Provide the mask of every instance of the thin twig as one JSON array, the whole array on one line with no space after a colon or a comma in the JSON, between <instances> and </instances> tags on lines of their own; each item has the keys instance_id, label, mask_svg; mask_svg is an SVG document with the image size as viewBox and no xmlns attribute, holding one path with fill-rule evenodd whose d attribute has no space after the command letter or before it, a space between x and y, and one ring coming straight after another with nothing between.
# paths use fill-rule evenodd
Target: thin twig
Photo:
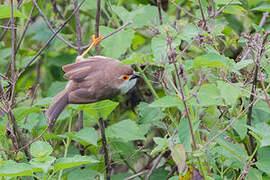
<instances>
[{"instance_id":1,"label":"thin twig","mask_svg":"<svg viewBox=\"0 0 270 180\"><path fill-rule=\"evenodd\" d=\"M173 0L170 0L170 1L173 5L174 6L178 9L183 11L188 15L193 18L198 19L196 20L201 20L201 19L195 16L189 12L185 9L178 5L173 2Z\"/></svg>"},{"instance_id":2,"label":"thin twig","mask_svg":"<svg viewBox=\"0 0 270 180\"><path fill-rule=\"evenodd\" d=\"M97 0L97 9L96 14L95 29L95 38L98 38L99 36L99 30L100 16L100 6L101 0ZM99 55L100 54L99 45L98 43L95 48L96 52L96 55Z\"/></svg>"},{"instance_id":3,"label":"thin twig","mask_svg":"<svg viewBox=\"0 0 270 180\"><path fill-rule=\"evenodd\" d=\"M161 10L161 0L157 0L157 4L159 17L160 25L164 24L163 23L162 15Z\"/></svg>"},{"instance_id":4,"label":"thin twig","mask_svg":"<svg viewBox=\"0 0 270 180\"><path fill-rule=\"evenodd\" d=\"M217 16L221 14L223 10L227 8L233 1L234 0L231 0L227 3L217 11L215 11L217 12L212 15L208 17L211 18L212 18Z\"/></svg>"},{"instance_id":5,"label":"thin twig","mask_svg":"<svg viewBox=\"0 0 270 180\"><path fill-rule=\"evenodd\" d=\"M86 0L82 0L82 1L76 9L75 7L75 9L72 13L67 19L60 27L47 41L43 46L36 54L32 59L27 62L27 63L21 71L18 76L19 78L25 71L36 59L45 49L49 44L56 36L64 27L71 19L74 14L78 11L81 6L85 1Z\"/></svg>"},{"instance_id":6,"label":"thin twig","mask_svg":"<svg viewBox=\"0 0 270 180\"><path fill-rule=\"evenodd\" d=\"M131 180L146 173L149 171L147 170L143 170L145 171L138 172L138 173L124 179L125 180Z\"/></svg>"},{"instance_id":7,"label":"thin twig","mask_svg":"<svg viewBox=\"0 0 270 180\"><path fill-rule=\"evenodd\" d=\"M203 9L201 3L201 2L202 1L198 0L198 2L201 13L203 24L203 28L207 27L206 26L206 21Z\"/></svg>"},{"instance_id":8,"label":"thin twig","mask_svg":"<svg viewBox=\"0 0 270 180\"><path fill-rule=\"evenodd\" d=\"M0 28L7 29L11 29L11 27L5 26L0 25ZM17 29L17 27L14 27L14 29Z\"/></svg>"},{"instance_id":9,"label":"thin twig","mask_svg":"<svg viewBox=\"0 0 270 180\"><path fill-rule=\"evenodd\" d=\"M149 180L154 170L155 170L159 163L161 159L166 152L167 151L162 151L164 152L161 152L157 158L154 162L154 163L152 167L147 174L146 178L145 179L145 180Z\"/></svg>"},{"instance_id":10,"label":"thin twig","mask_svg":"<svg viewBox=\"0 0 270 180\"><path fill-rule=\"evenodd\" d=\"M48 127L45 128L47 129L44 129L42 133L37 137L35 138L31 141L22 147L17 150L13 151L15 152L18 152L28 147L33 143L40 139L45 133L48 129Z\"/></svg>"},{"instance_id":11,"label":"thin twig","mask_svg":"<svg viewBox=\"0 0 270 180\"><path fill-rule=\"evenodd\" d=\"M51 24L50 24L48 20L42 11L39 7L36 1L37 0L32 0L38 10L42 17L45 22L51 31L54 33L56 32L53 28ZM63 42L70 47L74 49L77 49L77 47L73 45L62 37L62 36L57 33L56 36L56 37L62 41ZM75 13L76 15L77 10Z\"/></svg>"},{"instance_id":12,"label":"thin twig","mask_svg":"<svg viewBox=\"0 0 270 180\"><path fill-rule=\"evenodd\" d=\"M26 32L30 24L32 15L35 8L34 4L32 7L26 23L24 29L20 38L17 45L15 53L16 54L24 38Z\"/></svg>"},{"instance_id":13,"label":"thin twig","mask_svg":"<svg viewBox=\"0 0 270 180\"><path fill-rule=\"evenodd\" d=\"M108 154L107 144L105 132L105 126L103 118L99 118L99 123L101 135L102 144L102 148L104 152L105 167L106 171L106 180L110 180L111 168L111 166Z\"/></svg>"}]
</instances>

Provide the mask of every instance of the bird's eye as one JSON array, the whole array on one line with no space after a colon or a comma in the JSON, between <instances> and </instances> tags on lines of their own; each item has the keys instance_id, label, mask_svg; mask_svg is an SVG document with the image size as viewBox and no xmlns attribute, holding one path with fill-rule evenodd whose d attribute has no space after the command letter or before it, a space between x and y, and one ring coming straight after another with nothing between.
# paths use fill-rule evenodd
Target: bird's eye
<instances>
[{"instance_id":1,"label":"bird's eye","mask_svg":"<svg viewBox=\"0 0 270 180\"><path fill-rule=\"evenodd\" d=\"M128 80L129 78L129 76L125 75L124 75L120 78L123 80Z\"/></svg>"}]
</instances>

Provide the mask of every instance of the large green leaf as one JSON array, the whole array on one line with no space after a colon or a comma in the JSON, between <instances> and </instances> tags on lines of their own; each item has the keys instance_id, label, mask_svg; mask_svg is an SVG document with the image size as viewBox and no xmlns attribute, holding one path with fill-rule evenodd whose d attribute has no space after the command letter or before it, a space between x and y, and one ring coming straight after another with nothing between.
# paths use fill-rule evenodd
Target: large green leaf
<instances>
[{"instance_id":1,"label":"large green leaf","mask_svg":"<svg viewBox=\"0 0 270 180\"><path fill-rule=\"evenodd\" d=\"M39 112L40 110L40 108L36 107L25 106L21 106L21 107L16 108L13 110L13 114L15 118L16 121L20 121L22 120L28 115L35 112Z\"/></svg>"},{"instance_id":2,"label":"large green leaf","mask_svg":"<svg viewBox=\"0 0 270 180\"><path fill-rule=\"evenodd\" d=\"M83 110L84 111L96 119L103 118L103 119L107 119L108 115L117 107L119 103L118 102L114 102L109 100L106 100L102 101L85 105L79 105L78 108L79 110Z\"/></svg>"},{"instance_id":3,"label":"large green leaf","mask_svg":"<svg viewBox=\"0 0 270 180\"><path fill-rule=\"evenodd\" d=\"M194 68L201 67L212 67L219 68L227 70L230 66L231 62L230 59L224 56L211 52L213 53L208 53L204 55L200 56L197 56L194 60Z\"/></svg>"},{"instance_id":4,"label":"large green leaf","mask_svg":"<svg viewBox=\"0 0 270 180\"><path fill-rule=\"evenodd\" d=\"M181 101L179 97L175 96L165 96L163 97L159 99L158 99L152 103L151 102L150 107L160 107L164 108L171 107L177 107L182 111L184 110L184 106L182 101Z\"/></svg>"},{"instance_id":5,"label":"large green leaf","mask_svg":"<svg viewBox=\"0 0 270 180\"><path fill-rule=\"evenodd\" d=\"M149 123L154 124L159 122L158 120L164 119L163 118L167 115L162 112L161 108L157 107L151 107L151 104L145 103L146 102L142 102L138 105L139 113L139 114L141 118L140 123L147 124Z\"/></svg>"},{"instance_id":6,"label":"large green leaf","mask_svg":"<svg viewBox=\"0 0 270 180\"><path fill-rule=\"evenodd\" d=\"M83 144L84 145L92 144L96 146L97 146L98 135L96 130L94 128L90 127L87 127L80 130L80 131L75 133L72 135L72 139L73 139Z\"/></svg>"},{"instance_id":7,"label":"large green leaf","mask_svg":"<svg viewBox=\"0 0 270 180\"><path fill-rule=\"evenodd\" d=\"M54 169L55 172L65 169L78 166L85 164L95 163L100 162L96 160L91 157L87 156L83 156L77 155L73 157L69 157L57 159L55 164Z\"/></svg>"},{"instance_id":8,"label":"large green leaf","mask_svg":"<svg viewBox=\"0 0 270 180\"><path fill-rule=\"evenodd\" d=\"M66 83L68 82L55 81L57 82L53 82L50 87L47 93L47 96L54 96L58 94L58 93L64 89L65 89Z\"/></svg>"},{"instance_id":9,"label":"large green leaf","mask_svg":"<svg viewBox=\"0 0 270 180\"><path fill-rule=\"evenodd\" d=\"M252 9L253 11L257 11L270 12L270 4L263 4L259 5L259 6Z\"/></svg>"},{"instance_id":10,"label":"large green leaf","mask_svg":"<svg viewBox=\"0 0 270 180\"><path fill-rule=\"evenodd\" d=\"M127 51L127 49L131 46L132 40L134 36L134 31L131 29L127 29L119 32L102 41L101 45L104 47L104 55L113 58L118 58ZM115 30L113 29L108 27L102 26L100 28L100 34L104 36Z\"/></svg>"},{"instance_id":11,"label":"large green leaf","mask_svg":"<svg viewBox=\"0 0 270 180\"><path fill-rule=\"evenodd\" d=\"M247 180L256 180L254 179L259 180L263 180L261 172L257 169L253 168L249 168L248 171L248 175L246 179Z\"/></svg>"},{"instance_id":12,"label":"large green leaf","mask_svg":"<svg viewBox=\"0 0 270 180\"><path fill-rule=\"evenodd\" d=\"M167 42L164 36L160 35L156 35L158 36L153 37L151 41L151 46L154 57L154 61L159 62L159 63L162 62L167 61L167 52L166 50Z\"/></svg>"},{"instance_id":13,"label":"large green leaf","mask_svg":"<svg viewBox=\"0 0 270 180\"><path fill-rule=\"evenodd\" d=\"M202 106L219 105L223 105L223 102L221 100L221 96L220 91L216 86L215 84L204 84L206 85L202 85L198 93L197 98L197 99L194 97L190 100L187 102L194 106Z\"/></svg>"},{"instance_id":14,"label":"large green leaf","mask_svg":"<svg viewBox=\"0 0 270 180\"><path fill-rule=\"evenodd\" d=\"M171 153L171 155L178 168L178 173L183 172L186 165L186 152L183 145L181 144L178 144L174 145L170 147Z\"/></svg>"},{"instance_id":15,"label":"large green leaf","mask_svg":"<svg viewBox=\"0 0 270 180\"><path fill-rule=\"evenodd\" d=\"M30 148L30 152L33 157L46 157L50 155L53 151L53 150L50 144L46 142L41 141L37 141L32 144L31 144Z\"/></svg>"},{"instance_id":16,"label":"large green leaf","mask_svg":"<svg viewBox=\"0 0 270 180\"><path fill-rule=\"evenodd\" d=\"M145 132L142 132L139 126L134 121L130 120L123 120L119 122L108 127L107 131L106 133L108 138L113 138L120 139L124 141L142 140L146 139L145 138L144 136Z\"/></svg>"},{"instance_id":17,"label":"large green leaf","mask_svg":"<svg viewBox=\"0 0 270 180\"><path fill-rule=\"evenodd\" d=\"M168 147L169 143L169 140L167 138L155 137L154 136L153 140L157 146L152 150L151 154L155 154L159 152L166 151Z\"/></svg>"},{"instance_id":18,"label":"large green leaf","mask_svg":"<svg viewBox=\"0 0 270 180\"><path fill-rule=\"evenodd\" d=\"M30 164L31 162L31 165L35 168L32 168L36 171L34 172L39 171L43 171L47 173L50 169L51 169L52 165L56 159L55 157L50 156L46 158L42 158L42 160L39 158L35 158L31 159Z\"/></svg>"},{"instance_id":19,"label":"large green leaf","mask_svg":"<svg viewBox=\"0 0 270 180\"><path fill-rule=\"evenodd\" d=\"M189 42L197 36L200 31L198 27L196 25L192 24L188 24L183 28L183 32L179 35L181 39L186 41Z\"/></svg>"},{"instance_id":20,"label":"large green leaf","mask_svg":"<svg viewBox=\"0 0 270 180\"><path fill-rule=\"evenodd\" d=\"M234 86L223 81L219 81L217 82L218 86L218 87L221 93L221 95L225 100L226 104L230 105L234 105L239 97L240 97L246 93L244 93L240 90L241 89Z\"/></svg>"},{"instance_id":21,"label":"large green leaf","mask_svg":"<svg viewBox=\"0 0 270 180\"><path fill-rule=\"evenodd\" d=\"M13 161L9 160L4 164L0 166L0 177L2 176L6 177L10 177L25 176L33 176L32 171L32 169L30 165L25 163L17 163Z\"/></svg>"},{"instance_id":22,"label":"large green leaf","mask_svg":"<svg viewBox=\"0 0 270 180\"><path fill-rule=\"evenodd\" d=\"M6 18L10 18L11 16L11 7L9 6L4 5L0 5L0 19ZM14 9L14 17L17 17L28 18L20 12L18 10Z\"/></svg>"},{"instance_id":23,"label":"large green leaf","mask_svg":"<svg viewBox=\"0 0 270 180\"><path fill-rule=\"evenodd\" d=\"M99 173L99 172L89 169L83 168L85 169L78 168L74 170L73 170L68 174L67 179L68 180L73 180L77 179L80 180L86 180L95 179L95 178Z\"/></svg>"},{"instance_id":24,"label":"large green leaf","mask_svg":"<svg viewBox=\"0 0 270 180\"><path fill-rule=\"evenodd\" d=\"M191 151L191 136L190 127L187 119L186 118L182 118L180 121L179 126L178 124L178 129L177 133L179 140L180 143L183 144L185 150L187 151Z\"/></svg>"},{"instance_id":25,"label":"large green leaf","mask_svg":"<svg viewBox=\"0 0 270 180\"><path fill-rule=\"evenodd\" d=\"M154 26L159 25L158 12L155 6L152 6L148 5L146 6L140 6L135 9L135 10L130 12L125 9L125 8L117 6L112 6L113 11L124 21L122 22L126 22L130 20L133 22L132 25L133 26L137 28L140 28L144 26ZM166 14L162 13L163 19L163 21L167 22L167 18Z\"/></svg>"}]
</instances>

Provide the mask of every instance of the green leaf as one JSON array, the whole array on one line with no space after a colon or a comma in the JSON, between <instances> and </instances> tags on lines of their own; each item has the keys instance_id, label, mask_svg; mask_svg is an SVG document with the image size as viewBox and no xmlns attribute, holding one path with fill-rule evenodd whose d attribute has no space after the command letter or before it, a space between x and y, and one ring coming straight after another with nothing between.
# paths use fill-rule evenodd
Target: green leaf
<instances>
[{"instance_id":1,"label":"green leaf","mask_svg":"<svg viewBox=\"0 0 270 180\"><path fill-rule=\"evenodd\" d=\"M9 6L4 5L0 5L0 19L6 18L10 18L11 16L11 7ZM14 17L17 17L28 18L20 12L18 10L14 9Z\"/></svg>"},{"instance_id":2,"label":"green leaf","mask_svg":"<svg viewBox=\"0 0 270 180\"><path fill-rule=\"evenodd\" d=\"M256 180L254 179L258 180L262 180L263 179L262 176L261 172L257 169L255 168L249 168L248 171L248 175L246 179L247 180Z\"/></svg>"},{"instance_id":3,"label":"green leaf","mask_svg":"<svg viewBox=\"0 0 270 180\"><path fill-rule=\"evenodd\" d=\"M165 37L161 35L156 35L158 36L153 37L151 41L151 47L154 57L154 61L156 62L160 62L158 63L165 61L166 63L167 57L167 52L165 46L166 48L167 44Z\"/></svg>"},{"instance_id":4,"label":"green leaf","mask_svg":"<svg viewBox=\"0 0 270 180\"><path fill-rule=\"evenodd\" d=\"M270 163L269 159L260 159L262 160L258 160L255 164L259 170L260 170L268 174L270 174Z\"/></svg>"},{"instance_id":5,"label":"green leaf","mask_svg":"<svg viewBox=\"0 0 270 180\"><path fill-rule=\"evenodd\" d=\"M181 39L186 41L189 42L193 40L191 39L193 39L198 35L200 31L198 27L196 25L192 24L189 24L185 25L185 26L182 33L179 35Z\"/></svg>"},{"instance_id":6,"label":"green leaf","mask_svg":"<svg viewBox=\"0 0 270 180\"><path fill-rule=\"evenodd\" d=\"M138 53L132 53L131 56L130 56L126 59L121 62L121 65L139 64L144 64L146 62L151 62L151 57L149 55Z\"/></svg>"},{"instance_id":7,"label":"green leaf","mask_svg":"<svg viewBox=\"0 0 270 180\"><path fill-rule=\"evenodd\" d=\"M223 138L225 137L221 137L217 139L217 142L227 151L237 159L240 161L243 166L242 162L244 162L248 157L248 155L244 147L239 144L235 144L226 140L226 139Z\"/></svg>"},{"instance_id":8,"label":"green leaf","mask_svg":"<svg viewBox=\"0 0 270 180\"><path fill-rule=\"evenodd\" d=\"M118 58L127 51L127 50L131 45L132 40L134 36L134 31L131 29L125 29L127 30L122 30L119 32L102 41L101 45L104 47L104 55L113 58ZM108 28L110 27L101 26L100 29L100 34L105 35L109 34L110 33L116 29ZM124 42L123 40L124 38Z\"/></svg>"},{"instance_id":9,"label":"green leaf","mask_svg":"<svg viewBox=\"0 0 270 180\"><path fill-rule=\"evenodd\" d=\"M120 17L123 22L131 21L133 22L132 25L133 27L140 28L146 26L152 26L159 25L158 12L156 9L156 8L157 7L148 5L146 6L140 6L135 9L135 10L130 12L125 9L125 8L117 6L112 6L113 11ZM163 19L163 21L167 22L167 18L166 14L162 13Z\"/></svg>"},{"instance_id":10,"label":"green leaf","mask_svg":"<svg viewBox=\"0 0 270 180\"><path fill-rule=\"evenodd\" d=\"M13 161L9 160L4 164L0 166L0 177L4 176L5 177L9 177L26 176L33 176L32 171L33 173L31 166L29 164L23 163L17 163Z\"/></svg>"},{"instance_id":11,"label":"green leaf","mask_svg":"<svg viewBox=\"0 0 270 180\"><path fill-rule=\"evenodd\" d=\"M162 112L161 108L157 107L151 107L151 104L145 103L146 102L142 102L138 105L139 113L139 114L141 118L140 123L146 124L150 123L151 124L159 123L159 120L163 119L163 118L167 115Z\"/></svg>"},{"instance_id":12,"label":"green leaf","mask_svg":"<svg viewBox=\"0 0 270 180\"><path fill-rule=\"evenodd\" d=\"M214 2L218 5L226 5L227 3L236 4L240 4L242 3L238 0L233 0L231 3L231 0L214 0Z\"/></svg>"},{"instance_id":13,"label":"green leaf","mask_svg":"<svg viewBox=\"0 0 270 180\"><path fill-rule=\"evenodd\" d=\"M33 34L33 36L31 36L31 39L34 40L46 42L53 34L48 27L45 22L41 21L36 21L35 23L31 24L26 32L26 36L31 35L29 34Z\"/></svg>"},{"instance_id":14,"label":"green leaf","mask_svg":"<svg viewBox=\"0 0 270 180\"><path fill-rule=\"evenodd\" d=\"M45 97L47 98L43 98L38 100L37 101L34 105L35 106L43 106L51 104L51 103L53 99L53 97Z\"/></svg>"},{"instance_id":15,"label":"green leaf","mask_svg":"<svg viewBox=\"0 0 270 180\"><path fill-rule=\"evenodd\" d=\"M270 146L270 135L266 135L265 137L264 135L261 141L260 147L269 146Z\"/></svg>"},{"instance_id":16,"label":"green leaf","mask_svg":"<svg viewBox=\"0 0 270 180\"><path fill-rule=\"evenodd\" d=\"M179 125L178 126L178 130L177 134L179 139L179 142L184 145L184 149L187 151L191 151L191 136L189 124L187 119L186 118L182 118L180 121Z\"/></svg>"},{"instance_id":17,"label":"green leaf","mask_svg":"<svg viewBox=\"0 0 270 180\"><path fill-rule=\"evenodd\" d=\"M67 82L56 81L52 83L47 93L47 96L53 96L57 95L60 91L64 90L67 83Z\"/></svg>"},{"instance_id":18,"label":"green leaf","mask_svg":"<svg viewBox=\"0 0 270 180\"><path fill-rule=\"evenodd\" d=\"M221 95L225 100L226 104L230 105L234 105L236 103L237 99L243 95L243 92L238 88L227 83L222 81L218 81L218 83L217 81L218 87L221 93Z\"/></svg>"},{"instance_id":19,"label":"green leaf","mask_svg":"<svg viewBox=\"0 0 270 180\"><path fill-rule=\"evenodd\" d=\"M50 144L46 142L41 141L37 141L32 144L31 144L30 148L30 152L33 157L39 157L37 158L48 157L53 151L53 150Z\"/></svg>"},{"instance_id":20,"label":"green leaf","mask_svg":"<svg viewBox=\"0 0 270 180\"><path fill-rule=\"evenodd\" d=\"M235 131L239 134L241 140L243 140L245 137L247 133L246 118L247 117L242 117L244 118L240 118L237 120L236 121L233 125L234 126L232 126ZM233 122L233 119L232 120Z\"/></svg>"},{"instance_id":21,"label":"green leaf","mask_svg":"<svg viewBox=\"0 0 270 180\"><path fill-rule=\"evenodd\" d=\"M193 97L192 99L188 101L188 103L194 106L198 106L200 107L204 106L217 105L221 105L225 104L221 101L221 96L220 91L216 86L215 84L204 84L206 85L202 85L198 93L197 99Z\"/></svg>"},{"instance_id":22,"label":"green leaf","mask_svg":"<svg viewBox=\"0 0 270 180\"><path fill-rule=\"evenodd\" d=\"M257 7L250 10L254 11L257 11L270 12L270 4L262 4Z\"/></svg>"},{"instance_id":23,"label":"green leaf","mask_svg":"<svg viewBox=\"0 0 270 180\"><path fill-rule=\"evenodd\" d=\"M230 5L221 12L234 15L239 15L244 16L246 12L246 11L242 6L236 5Z\"/></svg>"},{"instance_id":24,"label":"green leaf","mask_svg":"<svg viewBox=\"0 0 270 180\"><path fill-rule=\"evenodd\" d=\"M123 139L121 140L128 142L126 141L143 140L145 139L144 134L146 133L141 131L139 126L133 121L128 119L129 120L123 120L119 122L108 127L106 134L107 134L107 137L112 138Z\"/></svg>"},{"instance_id":25,"label":"green leaf","mask_svg":"<svg viewBox=\"0 0 270 180\"><path fill-rule=\"evenodd\" d=\"M171 153L171 155L174 161L178 168L178 172L180 173L183 172L186 165L186 152L183 145L181 144L178 144L174 145L170 147Z\"/></svg>"},{"instance_id":26,"label":"green leaf","mask_svg":"<svg viewBox=\"0 0 270 180\"><path fill-rule=\"evenodd\" d=\"M99 119L100 117L104 119L108 119L107 118L113 110L117 107L119 103L118 102L114 102L109 100L106 100L102 101L85 105L79 105L78 108L80 110L82 110L89 114L91 116L95 118L95 119Z\"/></svg>"},{"instance_id":27,"label":"green leaf","mask_svg":"<svg viewBox=\"0 0 270 180\"><path fill-rule=\"evenodd\" d=\"M96 130L94 128L90 127L87 127L80 130L80 131L75 133L72 137L72 139L73 139L79 142L84 145L92 144L96 146L97 146L98 135Z\"/></svg>"},{"instance_id":28,"label":"green leaf","mask_svg":"<svg viewBox=\"0 0 270 180\"><path fill-rule=\"evenodd\" d=\"M237 63L232 66L232 70L234 71L238 71L247 66L251 64L253 64L253 60L251 59L246 59L248 60L244 60Z\"/></svg>"},{"instance_id":29,"label":"green leaf","mask_svg":"<svg viewBox=\"0 0 270 180\"><path fill-rule=\"evenodd\" d=\"M224 56L214 53L209 53L201 56L197 56L194 60L194 68L201 67L212 67L219 68L227 70L230 66L231 62L230 59Z\"/></svg>"},{"instance_id":30,"label":"green leaf","mask_svg":"<svg viewBox=\"0 0 270 180\"><path fill-rule=\"evenodd\" d=\"M65 169L78 166L85 164L96 163L100 162L96 160L91 157L87 156L83 156L77 155L73 157L69 157L57 159L55 164L54 169L55 172Z\"/></svg>"},{"instance_id":31,"label":"green leaf","mask_svg":"<svg viewBox=\"0 0 270 180\"><path fill-rule=\"evenodd\" d=\"M20 121L22 120L28 115L35 112L39 112L40 110L40 108L36 107L32 107L22 106L17 108L16 107L13 111L13 114L15 118L16 121Z\"/></svg>"},{"instance_id":32,"label":"green leaf","mask_svg":"<svg viewBox=\"0 0 270 180\"><path fill-rule=\"evenodd\" d=\"M73 180L77 179L80 180L84 180L95 179L95 178L99 173L99 172L89 169L83 168L85 169L78 168L74 170L73 170L68 174L67 179L68 180Z\"/></svg>"},{"instance_id":33,"label":"green leaf","mask_svg":"<svg viewBox=\"0 0 270 180\"><path fill-rule=\"evenodd\" d=\"M162 151L165 151L168 147L168 145L169 143L167 138L155 137L154 136L153 140L157 145L152 151L151 153L152 155Z\"/></svg>"},{"instance_id":34,"label":"green leaf","mask_svg":"<svg viewBox=\"0 0 270 180\"><path fill-rule=\"evenodd\" d=\"M174 96L165 96L161 98L156 100L152 103L151 102L150 107L159 107L163 108L172 107L176 107L180 109L182 111L184 110L184 106L182 101L178 98L180 97Z\"/></svg>"},{"instance_id":35,"label":"green leaf","mask_svg":"<svg viewBox=\"0 0 270 180\"><path fill-rule=\"evenodd\" d=\"M50 170L52 166L51 166L53 162L57 159L54 157L50 156L45 158L41 160L39 159L41 158L35 158L31 159L30 163L34 168L32 169L35 169L35 173L37 171L44 171L46 173Z\"/></svg>"}]
</instances>

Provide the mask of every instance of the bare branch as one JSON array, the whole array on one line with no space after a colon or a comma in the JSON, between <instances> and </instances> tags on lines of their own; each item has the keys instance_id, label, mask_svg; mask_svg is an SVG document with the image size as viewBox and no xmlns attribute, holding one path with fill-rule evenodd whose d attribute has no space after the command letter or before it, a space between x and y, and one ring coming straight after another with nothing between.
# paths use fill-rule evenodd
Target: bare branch
<instances>
[{"instance_id":1,"label":"bare branch","mask_svg":"<svg viewBox=\"0 0 270 180\"><path fill-rule=\"evenodd\" d=\"M22 34L19 41L18 42L15 53L17 53L18 50L24 38L26 32L30 24L31 20L32 14L35 8L35 6L33 5L29 15L26 23Z\"/></svg>"},{"instance_id":2,"label":"bare branch","mask_svg":"<svg viewBox=\"0 0 270 180\"><path fill-rule=\"evenodd\" d=\"M154 162L153 166L152 167L149 171L145 179L145 180L149 180L154 170L155 170L161 159L166 152L167 151L163 151L163 153L162 151Z\"/></svg>"},{"instance_id":3,"label":"bare branch","mask_svg":"<svg viewBox=\"0 0 270 180\"><path fill-rule=\"evenodd\" d=\"M99 36L99 30L100 16L100 6L101 0L97 0L97 10L96 14L95 29L95 38L98 38ZM96 55L99 55L100 54L99 45L98 43L95 48L96 52Z\"/></svg>"}]
</instances>

